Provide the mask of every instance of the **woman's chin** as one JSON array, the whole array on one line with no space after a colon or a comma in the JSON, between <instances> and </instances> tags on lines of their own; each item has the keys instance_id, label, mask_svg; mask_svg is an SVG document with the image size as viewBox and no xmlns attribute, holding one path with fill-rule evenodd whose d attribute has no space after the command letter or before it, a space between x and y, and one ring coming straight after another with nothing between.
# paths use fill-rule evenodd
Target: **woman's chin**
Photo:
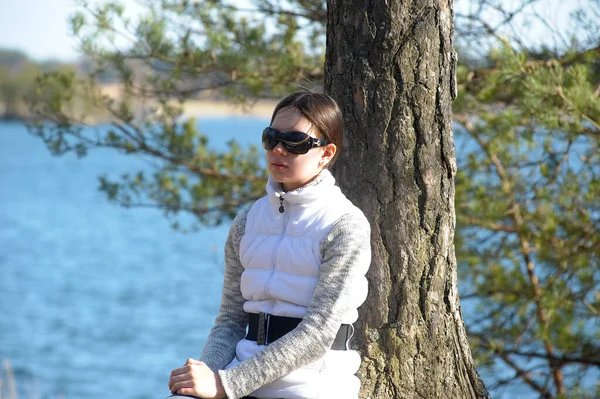
<instances>
[{"instance_id":1,"label":"woman's chin","mask_svg":"<svg viewBox=\"0 0 600 399\"><path fill-rule=\"evenodd\" d=\"M269 169L270 174L274 180L283 183L287 180L290 180L287 176L287 169L274 168L272 165Z\"/></svg>"}]
</instances>

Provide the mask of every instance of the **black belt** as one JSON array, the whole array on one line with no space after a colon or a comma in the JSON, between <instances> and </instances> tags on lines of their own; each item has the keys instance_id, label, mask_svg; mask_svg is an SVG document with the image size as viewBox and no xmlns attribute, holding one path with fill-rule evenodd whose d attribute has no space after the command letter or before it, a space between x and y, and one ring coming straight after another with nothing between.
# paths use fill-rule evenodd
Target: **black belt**
<instances>
[{"instance_id":1,"label":"black belt","mask_svg":"<svg viewBox=\"0 0 600 399\"><path fill-rule=\"evenodd\" d=\"M275 341L294 329L303 319L297 318L278 316L262 313L259 314L249 313L249 325L247 334L245 338L248 340L255 341L260 345L267 345ZM349 349L349 342L353 335L354 330L352 324L342 324L337 334L331 347L334 350L345 350Z\"/></svg>"}]
</instances>

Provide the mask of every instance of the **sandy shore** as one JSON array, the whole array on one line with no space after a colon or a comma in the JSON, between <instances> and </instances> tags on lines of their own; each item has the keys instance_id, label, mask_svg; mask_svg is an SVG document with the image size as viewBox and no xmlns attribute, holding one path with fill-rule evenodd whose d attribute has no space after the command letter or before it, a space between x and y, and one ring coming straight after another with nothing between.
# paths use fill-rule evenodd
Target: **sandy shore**
<instances>
[{"instance_id":1,"label":"sandy shore","mask_svg":"<svg viewBox=\"0 0 600 399\"><path fill-rule=\"evenodd\" d=\"M263 99L253 101L243 105L235 105L230 102L223 100L215 100L207 98L204 99L197 99L187 100L184 104L183 108L185 117L192 117L196 118L209 117L234 117L239 116L254 117L269 120L278 101ZM120 98L122 87L118 84L104 84L99 86L102 93L106 94L115 99Z\"/></svg>"},{"instance_id":2,"label":"sandy shore","mask_svg":"<svg viewBox=\"0 0 600 399\"><path fill-rule=\"evenodd\" d=\"M192 117L196 118L209 117L233 117L240 116L253 117L263 119L270 119L277 102L273 100L259 100L253 103L241 106L232 104L225 101L207 100L190 100L185 103L183 108L185 117Z\"/></svg>"},{"instance_id":3,"label":"sandy shore","mask_svg":"<svg viewBox=\"0 0 600 399\"><path fill-rule=\"evenodd\" d=\"M273 111L278 101L273 99L262 99L251 101L243 105L237 105L225 100L207 98L187 100L183 105L183 116L186 118L217 118L240 117L247 117L270 120ZM4 118L8 119L12 118L26 120L33 120L37 118L31 113L26 104L22 104L12 113L8 113L3 104L0 101L0 119ZM95 124L110 121L111 117L107 115L106 111L99 109L84 112L82 109L76 109L74 114L81 115L82 111L86 116L85 123ZM121 97L121 87L116 84L99 85L100 92L117 100Z\"/></svg>"}]
</instances>

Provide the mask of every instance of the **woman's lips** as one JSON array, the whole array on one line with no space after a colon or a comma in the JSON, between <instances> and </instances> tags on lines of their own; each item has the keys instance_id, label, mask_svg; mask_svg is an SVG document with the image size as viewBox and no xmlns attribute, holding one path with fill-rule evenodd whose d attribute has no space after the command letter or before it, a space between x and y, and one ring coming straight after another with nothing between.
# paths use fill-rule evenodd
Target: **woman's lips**
<instances>
[{"instance_id":1,"label":"woman's lips","mask_svg":"<svg viewBox=\"0 0 600 399\"><path fill-rule=\"evenodd\" d=\"M283 170L287 168L287 166L285 164L277 162L274 162L270 165L276 170Z\"/></svg>"}]
</instances>

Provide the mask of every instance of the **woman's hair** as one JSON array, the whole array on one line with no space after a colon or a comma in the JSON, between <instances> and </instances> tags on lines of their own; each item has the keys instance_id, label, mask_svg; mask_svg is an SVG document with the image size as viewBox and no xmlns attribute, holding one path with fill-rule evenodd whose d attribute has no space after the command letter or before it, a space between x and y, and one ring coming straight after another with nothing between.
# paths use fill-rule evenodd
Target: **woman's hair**
<instances>
[{"instance_id":1,"label":"woman's hair","mask_svg":"<svg viewBox=\"0 0 600 399\"><path fill-rule=\"evenodd\" d=\"M317 130L318 135L329 143L335 144L337 150L334 156L326 167L333 165L342 149L343 135L343 120L341 110L335 101L329 96L323 93L311 92L297 92L288 96L279 102L275 108L271 120L271 125L279 111L288 108L294 108L300 111L302 114Z\"/></svg>"}]
</instances>

